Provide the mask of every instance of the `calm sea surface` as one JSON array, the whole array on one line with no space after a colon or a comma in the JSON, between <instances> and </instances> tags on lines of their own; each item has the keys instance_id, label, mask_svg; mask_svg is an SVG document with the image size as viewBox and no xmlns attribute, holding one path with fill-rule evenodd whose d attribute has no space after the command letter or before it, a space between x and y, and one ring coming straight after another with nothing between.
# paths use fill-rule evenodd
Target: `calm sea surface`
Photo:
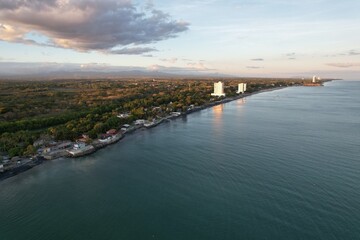
<instances>
[{"instance_id":1,"label":"calm sea surface","mask_svg":"<svg viewBox=\"0 0 360 240\"><path fill-rule=\"evenodd\" d=\"M0 182L0 240L131 239L323 239L360 239L360 82L334 81L322 87L294 87L259 94L195 113L151 129L128 136L120 142L85 158L58 160L44 164L17 176Z\"/></svg>"}]
</instances>

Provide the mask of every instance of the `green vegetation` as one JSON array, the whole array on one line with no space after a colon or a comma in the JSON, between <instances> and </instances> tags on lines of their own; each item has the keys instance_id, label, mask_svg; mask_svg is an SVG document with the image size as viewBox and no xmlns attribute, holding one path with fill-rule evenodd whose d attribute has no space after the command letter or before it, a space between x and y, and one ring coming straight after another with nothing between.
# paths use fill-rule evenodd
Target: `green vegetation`
<instances>
[{"instance_id":1,"label":"green vegetation","mask_svg":"<svg viewBox=\"0 0 360 240\"><path fill-rule=\"evenodd\" d=\"M119 128L122 124L130 123L139 118L150 119L164 116L174 111L186 111L191 105L200 106L215 100L210 94L213 90L213 83L219 79L194 80L184 79L163 79L154 81L153 79L134 79L130 80L120 79L105 79L101 80L67 80L45 81L0 81L0 151L6 152L11 156L34 154L36 150L32 145L41 134L49 134L57 140L73 140L84 134L94 138L112 128ZM279 80L273 79L221 79L226 85L225 91L228 97L236 96L237 84L241 82L248 82L248 93L268 88L298 84L303 84L302 80L286 79ZM118 113L130 113L129 118L117 118Z\"/></svg>"}]
</instances>

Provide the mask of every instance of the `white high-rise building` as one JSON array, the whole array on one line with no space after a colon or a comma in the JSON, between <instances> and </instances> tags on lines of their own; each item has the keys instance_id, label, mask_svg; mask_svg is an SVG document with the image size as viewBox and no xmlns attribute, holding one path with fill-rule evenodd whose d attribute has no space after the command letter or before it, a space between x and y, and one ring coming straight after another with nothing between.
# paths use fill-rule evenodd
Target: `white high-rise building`
<instances>
[{"instance_id":1,"label":"white high-rise building","mask_svg":"<svg viewBox=\"0 0 360 240\"><path fill-rule=\"evenodd\" d=\"M312 81L314 84L316 82L316 78L317 78L314 74Z\"/></svg>"},{"instance_id":2,"label":"white high-rise building","mask_svg":"<svg viewBox=\"0 0 360 240\"><path fill-rule=\"evenodd\" d=\"M240 93L244 93L246 90L247 84L245 83L242 83L238 84L238 89L237 93L239 94Z\"/></svg>"},{"instance_id":3,"label":"white high-rise building","mask_svg":"<svg viewBox=\"0 0 360 240\"><path fill-rule=\"evenodd\" d=\"M224 84L220 81L216 83L214 83L214 93L210 94L213 96L219 96L217 97L225 96L224 89Z\"/></svg>"}]
</instances>

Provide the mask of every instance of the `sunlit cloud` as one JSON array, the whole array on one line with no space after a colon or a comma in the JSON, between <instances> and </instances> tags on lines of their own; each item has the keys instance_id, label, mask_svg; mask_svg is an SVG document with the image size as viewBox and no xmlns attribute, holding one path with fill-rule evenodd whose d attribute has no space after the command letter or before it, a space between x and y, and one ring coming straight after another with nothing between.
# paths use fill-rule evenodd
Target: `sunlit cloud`
<instances>
[{"instance_id":1,"label":"sunlit cloud","mask_svg":"<svg viewBox=\"0 0 360 240\"><path fill-rule=\"evenodd\" d=\"M246 68L251 69L261 69L265 67L255 66L246 66Z\"/></svg>"},{"instance_id":2,"label":"sunlit cloud","mask_svg":"<svg viewBox=\"0 0 360 240\"><path fill-rule=\"evenodd\" d=\"M172 64L176 63L178 60L178 58L174 58L166 59L164 58L159 60L161 61Z\"/></svg>"},{"instance_id":3,"label":"sunlit cloud","mask_svg":"<svg viewBox=\"0 0 360 240\"><path fill-rule=\"evenodd\" d=\"M214 70L212 69L210 69L206 67L204 61L199 60L201 61L197 62L193 62L187 63L187 66L191 67L190 68L202 71Z\"/></svg>"},{"instance_id":4,"label":"sunlit cloud","mask_svg":"<svg viewBox=\"0 0 360 240\"><path fill-rule=\"evenodd\" d=\"M89 1L79 0L48 0L44 1L36 0L32 1L16 0L2 0L0 3L0 40L10 42L65 48L81 51L97 51L118 54L141 54L155 50L154 48L144 47L128 47L132 45L144 45L153 43L175 37L180 33L186 31L189 25L187 22L173 20L170 15L156 9L152 5L148 5L144 9L138 7L129 0L93 0ZM47 43L38 42L36 39L27 39L26 35L34 32L50 39ZM118 47L126 47L119 50Z\"/></svg>"},{"instance_id":5,"label":"sunlit cloud","mask_svg":"<svg viewBox=\"0 0 360 240\"><path fill-rule=\"evenodd\" d=\"M254 58L256 59L251 59L251 61L264 61L264 59L262 58Z\"/></svg>"},{"instance_id":6,"label":"sunlit cloud","mask_svg":"<svg viewBox=\"0 0 360 240\"><path fill-rule=\"evenodd\" d=\"M187 67L169 67L155 64L148 67L148 70L155 71L160 71L178 73L187 73L192 72L190 73L200 72L204 72L213 71L214 69L207 68L204 64L200 63L191 63L187 64Z\"/></svg>"},{"instance_id":7,"label":"sunlit cloud","mask_svg":"<svg viewBox=\"0 0 360 240\"><path fill-rule=\"evenodd\" d=\"M360 67L360 63L327 63L326 65L339 68L347 68L356 67Z\"/></svg>"},{"instance_id":8,"label":"sunlit cloud","mask_svg":"<svg viewBox=\"0 0 360 240\"><path fill-rule=\"evenodd\" d=\"M360 51L354 50L350 50L348 53L348 55L353 56L355 56L360 55Z\"/></svg>"},{"instance_id":9,"label":"sunlit cloud","mask_svg":"<svg viewBox=\"0 0 360 240\"><path fill-rule=\"evenodd\" d=\"M157 51L155 48L145 47L136 47L128 48L127 47L117 50L112 50L108 51L108 53L115 54L122 54L133 55L137 55L150 52Z\"/></svg>"}]
</instances>

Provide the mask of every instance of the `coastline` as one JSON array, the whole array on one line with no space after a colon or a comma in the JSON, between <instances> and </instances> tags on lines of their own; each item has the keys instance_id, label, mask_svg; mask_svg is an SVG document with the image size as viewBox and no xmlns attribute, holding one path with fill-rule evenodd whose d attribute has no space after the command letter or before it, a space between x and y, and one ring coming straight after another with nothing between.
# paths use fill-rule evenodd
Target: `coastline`
<instances>
[{"instance_id":1,"label":"coastline","mask_svg":"<svg viewBox=\"0 0 360 240\"><path fill-rule=\"evenodd\" d=\"M173 115L168 116L161 119L155 124L149 127L141 126L136 126L132 129L122 134L120 138L116 141L112 142L108 144L102 144L98 145L94 142L90 145L94 147L94 150L85 154L77 156L75 157L82 157L86 155L90 155L95 153L99 150L108 146L108 145L112 145L118 142L122 139L128 134L136 134L137 130L142 129L153 128L166 122L174 119L186 116L192 113L230 102L247 97L257 94L278 90L294 86L280 86L282 87L277 87L264 89L257 91L249 93L245 93L232 97L225 98L220 100L205 104L201 106L195 107L175 116ZM47 160L42 156L38 156L32 161L28 163L23 164L13 169L4 172L0 172L0 181L1 181L19 174L39 165L45 162L51 161L51 160ZM61 158L74 158L69 155L60 157ZM56 160L56 158L52 159L52 160Z\"/></svg>"}]
</instances>

